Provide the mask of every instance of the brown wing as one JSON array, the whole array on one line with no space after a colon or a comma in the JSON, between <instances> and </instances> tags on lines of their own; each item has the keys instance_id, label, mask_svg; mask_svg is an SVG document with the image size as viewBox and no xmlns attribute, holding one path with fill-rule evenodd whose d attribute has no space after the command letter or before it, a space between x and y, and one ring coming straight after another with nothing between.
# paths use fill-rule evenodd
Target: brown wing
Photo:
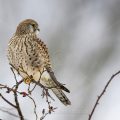
<instances>
[{"instance_id":1,"label":"brown wing","mask_svg":"<svg viewBox=\"0 0 120 120\"><path fill-rule=\"evenodd\" d=\"M34 41L36 41L38 43L41 54L43 57L44 59L45 57L45 67L51 78L55 83L55 84L59 86L60 88L61 89L65 91L70 93L70 91L59 82L57 80L54 74L54 73L51 68L50 60L48 52L48 49L44 43L45 42L43 42L39 39L34 39Z\"/></svg>"},{"instance_id":2,"label":"brown wing","mask_svg":"<svg viewBox=\"0 0 120 120\"><path fill-rule=\"evenodd\" d=\"M41 53L40 53L43 57L45 60L44 59L45 63L45 66L51 67L50 58L49 59L48 49L45 44L41 39L37 38L33 40L38 43L38 47L39 47Z\"/></svg>"}]
</instances>

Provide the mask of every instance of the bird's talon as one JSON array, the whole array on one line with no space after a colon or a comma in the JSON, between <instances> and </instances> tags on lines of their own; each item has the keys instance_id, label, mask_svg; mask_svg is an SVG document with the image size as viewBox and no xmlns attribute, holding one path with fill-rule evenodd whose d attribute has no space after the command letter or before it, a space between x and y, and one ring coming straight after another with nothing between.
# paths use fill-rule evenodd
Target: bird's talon
<instances>
[{"instance_id":1,"label":"bird's talon","mask_svg":"<svg viewBox=\"0 0 120 120\"><path fill-rule=\"evenodd\" d=\"M25 78L24 81L26 84L30 84L32 80L28 78Z\"/></svg>"}]
</instances>

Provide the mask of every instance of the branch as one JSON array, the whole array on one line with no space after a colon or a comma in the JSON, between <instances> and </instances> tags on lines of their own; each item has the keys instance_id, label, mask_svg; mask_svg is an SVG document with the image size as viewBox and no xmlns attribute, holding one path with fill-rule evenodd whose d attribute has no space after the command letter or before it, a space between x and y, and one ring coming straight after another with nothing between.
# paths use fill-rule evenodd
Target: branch
<instances>
[{"instance_id":1,"label":"branch","mask_svg":"<svg viewBox=\"0 0 120 120\"><path fill-rule=\"evenodd\" d=\"M94 105L92 110L89 116L88 120L91 120L94 113L99 102L102 97L106 91L109 85L113 79L113 78L119 74L120 74L120 71L117 72L111 76L111 77L105 86L101 93L98 97L95 103L95 105Z\"/></svg>"},{"instance_id":2,"label":"branch","mask_svg":"<svg viewBox=\"0 0 120 120\"><path fill-rule=\"evenodd\" d=\"M48 111L46 113L45 109L42 110L42 114L43 114L40 118L40 120L43 120L47 115L52 113L52 111L53 113L56 108L57 110L57 108L52 106L51 103L48 98L49 97L53 100L54 100L50 95L48 91L48 89L44 89L43 87L43 91L41 96L44 98L45 96L46 100L46 101L48 105Z\"/></svg>"},{"instance_id":3,"label":"branch","mask_svg":"<svg viewBox=\"0 0 120 120\"><path fill-rule=\"evenodd\" d=\"M0 97L7 103L11 106L15 108L17 107L9 101L0 93Z\"/></svg>"},{"instance_id":4,"label":"branch","mask_svg":"<svg viewBox=\"0 0 120 120\"><path fill-rule=\"evenodd\" d=\"M12 103L7 99L0 93L0 97L7 103L14 108L15 108L18 113L18 117L17 115L18 118L19 116L20 120L25 120L25 119L22 112L20 105L19 98L18 100L18 95L22 95L24 97L28 97L33 102L34 106L34 112L36 119L37 120L39 119L36 111L37 107L36 103L34 99L31 95L31 94L34 90L36 87L37 86L41 87L42 89L43 87L42 97L44 98L45 96L46 102L48 104L48 108L47 113L44 108L42 112L42 117L40 117L40 120L43 120L47 115L53 113L56 108L52 106L50 101L49 100L50 97L54 102L54 100L50 94L49 95L48 89L49 89L51 88L47 88L43 86L40 82L40 81L42 74L44 71L43 69L43 72L41 74L40 78L38 82L34 80L33 80L32 76L29 76L28 74L28 79L31 80L31 83L27 84L29 85L27 91L28 92L23 91L19 91L20 84L21 85L24 81L24 79L23 79L20 81L18 81L15 72L14 74L14 69L15 68L11 67L11 71L13 72L14 78L16 83L11 87L10 87L7 85L0 84L0 90L3 91L1 90L6 90L6 93L11 93L12 91L14 98L15 104L14 106L14 103ZM16 117L17 116L13 114L12 115L9 111L5 111L0 109L0 110L5 112L11 115ZM33 83L35 84L33 88L31 90L30 86L32 82ZM24 70L23 71L24 73Z\"/></svg>"},{"instance_id":5,"label":"branch","mask_svg":"<svg viewBox=\"0 0 120 120\"><path fill-rule=\"evenodd\" d=\"M12 67L11 66L12 73L13 71L14 77L16 82L15 89L13 92L14 94L14 98L16 106L17 111L20 118L20 120L24 120L24 118L19 104L17 92L19 86L23 81L22 79L19 83L17 80L16 76Z\"/></svg>"},{"instance_id":6,"label":"branch","mask_svg":"<svg viewBox=\"0 0 120 120\"><path fill-rule=\"evenodd\" d=\"M14 96L15 102L17 107L16 108L20 118L20 120L24 120L24 118L19 104L18 97L16 92L14 92Z\"/></svg>"},{"instance_id":7,"label":"branch","mask_svg":"<svg viewBox=\"0 0 120 120\"><path fill-rule=\"evenodd\" d=\"M36 110L37 106L35 101L31 96L27 95L32 101L34 104L34 113L36 117L36 120L38 119L38 116Z\"/></svg>"}]
</instances>

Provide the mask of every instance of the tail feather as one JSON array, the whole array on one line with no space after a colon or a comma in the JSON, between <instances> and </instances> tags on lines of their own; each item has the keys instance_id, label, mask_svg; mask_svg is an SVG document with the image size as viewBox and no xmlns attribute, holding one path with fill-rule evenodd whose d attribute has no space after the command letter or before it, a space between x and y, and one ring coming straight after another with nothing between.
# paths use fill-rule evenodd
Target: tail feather
<instances>
[{"instance_id":1,"label":"tail feather","mask_svg":"<svg viewBox=\"0 0 120 120\"><path fill-rule=\"evenodd\" d=\"M64 85L57 81L56 77L55 77L54 73L51 68L47 67L46 66L47 71L49 74L51 78L56 84L57 85L63 90L69 93L71 92L64 86Z\"/></svg>"},{"instance_id":2,"label":"tail feather","mask_svg":"<svg viewBox=\"0 0 120 120\"><path fill-rule=\"evenodd\" d=\"M67 97L63 92L61 89L53 88L52 89L53 92L57 97L65 106L70 105L71 105L71 103L69 99Z\"/></svg>"},{"instance_id":3,"label":"tail feather","mask_svg":"<svg viewBox=\"0 0 120 120\"><path fill-rule=\"evenodd\" d=\"M70 92L64 85L57 81L56 77L55 77L54 73L50 67L46 67L47 72L46 72L48 75L49 85L45 85L49 87L51 87L49 86L54 87L50 89L53 91L53 92L61 102L65 105L66 105L66 106L71 104L70 100L69 100L62 90L66 91L66 92L70 93Z\"/></svg>"},{"instance_id":4,"label":"tail feather","mask_svg":"<svg viewBox=\"0 0 120 120\"><path fill-rule=\"evenodd\" d=\"M61 89L65 91L66 92L70 93L70 92L66 87L59 83L61 85L59 85Z\"/></svg>"}]
</instances>

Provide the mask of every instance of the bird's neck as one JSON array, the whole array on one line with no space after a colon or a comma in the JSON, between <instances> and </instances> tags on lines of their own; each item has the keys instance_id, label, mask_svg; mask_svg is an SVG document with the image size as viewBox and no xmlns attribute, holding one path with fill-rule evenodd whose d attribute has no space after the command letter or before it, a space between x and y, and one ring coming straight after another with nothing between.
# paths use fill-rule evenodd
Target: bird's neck
<instances>
[{"instance_id":1,"label":"bird's neck","mask_svg":"<svg viewBox=\"0 0 120 120\"><path fill-rule=\"evenodd\" d=\"M37 35L38 34L32 33L26 33L28 34L17 35L19 34L16 35L15 33L15 36L22 37L27 37L30 38L28 37L32 38L30 37L34 38L38 38Z\"/></svg>"}]
</instances>

